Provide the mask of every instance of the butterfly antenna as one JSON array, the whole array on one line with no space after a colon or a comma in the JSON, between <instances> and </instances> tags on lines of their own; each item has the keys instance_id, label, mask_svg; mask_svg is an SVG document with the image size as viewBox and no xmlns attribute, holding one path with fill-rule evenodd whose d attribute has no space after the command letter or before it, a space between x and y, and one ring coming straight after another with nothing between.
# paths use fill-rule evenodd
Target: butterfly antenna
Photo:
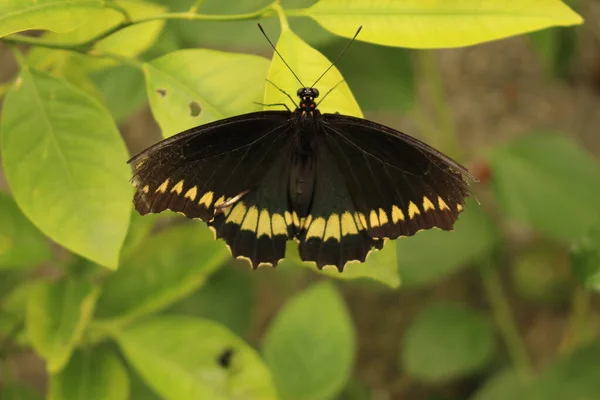
<instances>
[{"instance_id":1,"label":"butterfly antenna","mask_svg":"<svg viewBox=\"0 0 600 400\"><path fill-rule=\"evenodd\" d=\"M346 46L340 53L337 57L331 64L311 86L312 87L314 87L321 79L337 62L341 57L347 50L354 41L362 29L362 25L361 27L360 25L353 37L348 43Z\"/></svg>"},{"instance_id":2,"label":"butterfly antenna","mask_svg":"<svg viewBox=\"0 0 600 400\"><path fill-rule=\"evenodd\" d=\"M268 79L266 79L266 82L270 83L272 85L282 93L286 95L291 101L293 104L297 106L297 105L293 98L285 91L278 86L273 82Z\"/></svg>"},{"instance_id":3,"label":"butterfly antenna","mask_svg":"<svg viewBox=\"0 0 600 400\"><path fill-rule=\"evenodd\" d=\"M316 105L317 108L333 90L343 82L346 81L343 79L337 83L331 88L326 92L326 93Z\"/></svg>"},{"instance_id":4,"label":"butterfly antenna","mask_svg":"<svg viewBox=\"0 0 600 400\"><path fill-rule=\"evenodd\" d=\"M302 87L306 87L299 78L289 65L278 51L275 46L269 38L260 23L257 24L262 33L275 52L280 58L293 75L301 85Z\"/></svg>"}]
</instances>

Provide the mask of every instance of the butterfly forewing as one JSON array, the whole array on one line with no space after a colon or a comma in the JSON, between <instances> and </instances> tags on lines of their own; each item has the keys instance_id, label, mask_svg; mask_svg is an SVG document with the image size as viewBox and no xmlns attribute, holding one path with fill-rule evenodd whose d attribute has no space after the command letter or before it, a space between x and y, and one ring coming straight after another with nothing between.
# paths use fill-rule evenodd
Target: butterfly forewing
<instances>
[{"instance_id":1,"label":"butterfly forewing","mask_svg":"<svg viewBox=\"0 0 600 400\"><path fill-rule=\"evenodd\" d=\"M261 182L285 143L285 134L288 124L289 112L258 112L215 122L189 130L165 140L141 153L129 161L133 165L134 173L132 181L137 190L133 200L139 214L158 213L168 209L181 213L190 218L200 218L206 221L212 221L216 207L255 187Z\"/></svg>"},{"instance_id":2,"label":"butterfly forewing","mask_svg":"<svg viewBox=\"0 0 600 400\"><path fill-rule=\"evenodd\" d=\"M467 171L445 156L413 138L384 126L360 119L333 114L324 114L323 119L324 141L341 172L360 219L371 237L395 239L400 236L411 236L420 230L435 227L445 230L451 230L469 192L467 183L462 177Z\"/></svg>"}]
</instances>

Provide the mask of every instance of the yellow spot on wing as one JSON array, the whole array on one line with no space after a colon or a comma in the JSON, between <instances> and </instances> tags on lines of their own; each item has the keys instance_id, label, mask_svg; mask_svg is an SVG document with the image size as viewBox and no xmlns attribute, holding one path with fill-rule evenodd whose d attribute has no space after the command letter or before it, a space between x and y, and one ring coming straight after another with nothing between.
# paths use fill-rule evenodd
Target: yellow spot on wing
<instances>
[{"instance_id":1,"label":"yellow spot on wing","mask_svg":"<svg viewBox=\"0 0 600 400\"><path fill-rule=\"evenodd\" d=\"M388 219L387 215L383 209L381 207L379 210L379 220L381 225L387 224L388 223Z\"/></svg>"},{"instance_id":2,"label":"yellow spot on wing","mask_svg":"<svg viewBox=\"0 0 600 400\"><path fill-rule=\"evenodd\" d=\"M279 214L273 214L271 218L273 235L287 235L287 227L283 216Z\"/></svg>"},{"instance_id":3,"label":"yellow spot on wing","mask_svg":"<svg viewBox=\"0 0 600 400\"><path fill-rule=\"evenodd\" d=\"M149 193L149 185L147 185L143 187L142 192L145 193Z\"/></svg>"},{"instance_id":4,"label":"yellow spot on wing","mask_svg":"<svg viewBox=\"0 0 600 400\"><path fill-rule=\"evenodd\" d=\"M164 193L167 191L169 183L169 178L167 178L156 190L156 192Z\"/></svg>"},{"instance_id":5,"label":"yellow spot on wing","mask_svg":"<svg viewBox=\"0 0 600 400\"><path fill-rule=\"evenodd\" d=\"M306 235L306 239L313 237L321 239L323 237L325 229L325 222L324 218L320 217L319 217L315 219L314 220L308 228L307 234Z\"/></svg>"},{"instance_id":6,"label":"yellow spot on wing","mask_svg":"<svg viewBox=\"0 0 600 400\"><path fill-rule=\"evenodd\" d=\"M331 214L327 222L324 238L324 242L325 241L330 238L337 239L339 242L341 238L340 233L341 228L340 223L340 217L336 214Z\"/></svg>"},{"instance_id":7,"label":"yellow spot on wing","mask_svg":"<svg viewBox=\"0 0 600 400\"><path fill-rule=\"evenodd\" d=\"M291 224L292 226L292 216L290 212L289 211L285 211L284 215L285 217L286 225L290 226Z\"/></svg>"},{"instance_id":8,"label":"yellow spot on wing","mask_svg":"<svg viewBox=\"0 0 600 400\"><path fill-rule=\"evenodd\" d=\"M303 226L305 229L311 224L312 220L312 215L309 215L302 224L302 228Z\"/></svg>"},{"instance_id":9,"label":"yellow spot on wing","mask_svg":"<svg viewBox=\"0 0 600 400\"><path fill-rule=\"evenodd\" d=\"M349 212L345 212L342 214L341 223L342 235L346 236L344 235L358 234L358 230L356 224L356 223L352 216Z\"/></svg>"},{"instance_id":10,"label":"yellow spot on wing","mask_svg":"<svg viewBox=\"0 0 600 400\"><path fill-rule=\"evenodd\" d=\"M293 224L298 228L300 228L301 225L297 214L295 211L292 214Z\"/></svg>"},{"instance_id":11,"label":"yellow spot on wing","mask_svg":"<svg viewBox=\"0 0 600 400\"><path fill-rule=\"evenodd\" d=\"M215 200L214 207L217 207L225 201L225 196L223 196L219 197L216 201Z\"/></svg>"},{"instance_id":12,"label":"yellow spot on wing","mask_svg":"<svg viewBox=\"0 0 600 400\"><path fill-rule=\"evenodd\" d=\"M199 205L203 205L207 208L209 208L212 202L214 194L212 191L209 191L204 194L199 201Z\"/></svg>"},{"instance_id":13,"label":"yellow spot on wing","mask_svg":"<svg viewBox=\"0 0 600 400\"><path fill-rule=\"evenodd\" d=\"M243 230L247 230L251 231L256 232L258 220L258 210L255 206L251 206L245 216L244 220L240 229Z\"/></svg>"},{"instance_id":14,"label":"yellow spot on wing","mask_svg":"<svg viewBox=\"0 0 600 400\"><path fill-rule=\"evenodd\" d=\"M418 208L413 202L409 202L408 210L409 218L411 219L416 215L420 215L420 212Z\"/></svg>"},{"instance_id":15,"label":"yellow spot on wing","mask_svg":"<svg viewBox=\"0 0 600 400\"><path fill-rule=\"evenodd\" d=\"M392 220L394 224L398 223L400 221L404 221L405 217L404 214L400 208L395 205L393 205L392 208Z\"/></svg>"},{"instance_id":16,"label":"yellow spot on wing","mask_svg":"<svg viewBox=\"0 0 600 400\"><path fill-rule=\"evenodd\" d=\"M439 196L438 197L438 205L440 210L448 209L448 210L450 209L444 200Z\"/></svg>"},{"instance_id":17,"label":"yellow spot on wing","mask_svg":"<svg viewBox=\"0 0 600 400\"><path fill-rule=\"evenodd\" d=\"M184 196L184 198L190 199L191 201L195 201L195 200L197 196L197 187L195 186L188 190Z\"/></svg>"},{"instance_id":18,"label":"yellow spot on wing","mask_svg":"<svg viewBox=\"0 0 600 400\"><path fill-rule=\"evenodd\" d=\"M423 207L424 211L432 210L436 209L434 205L427 196L424 196L423 199Z\"/></svg>"},{"instance_id":19,"label":"yellow spot on wing","mask_svg":"<svg viewBox=\"0 0 600 400\"><path fill-rule=\"evenodd\" d=\"M226 221L226 223L234 223L238 225L242 223L244 216L246 213L246 208L244 204L240 202L233 208Z\"/></svg>"},{"instance_id":20,"label":"yellow spot on wing","mask_svg":"<svg viewBox=\"0 0 600 400\"><path fill-rule=\"evenodd\" d=\"M257 232L257 237L264 235L269 236L267 237L272 237L271 230L271 219L269 213L266 209L263 209L260 213Z\"/></svg>"},{"instance_id":21,"label":"yellow spot on wing","mask_svg":"<svg viewBox=\"0 0 600 400\"><path fill-rule=\"evenodd\" d=\"M358 218L360 223L364 230L365 229L368 227L366 220L366 219L363 213L357 212L356 215Z\"/></svg>"},{"instance_id":22,"label":"yellow spot on wing","mask_svg":"<svg viewBox=\"0 0 600 400\"><path fill-rule=\"evenodd\" d=\"M171 190L172 194L174 191L177 195L181 195L181 194L183 190L184 182L185 181L181 180L174 186L173 187Z\"/></svg>"},{"instance_id":23,"label":"yellow spot on wing","mask_svg":"<svg viewBox=\"0 0 600 400\"><path fill-rule=\"evenodd\" d=\"M373 227L377 227L379 226L379 222L377 216L377 214L375 210L371 210L370 215L370 226Z\"/></svg>"},{"instance_id":24,"label":"yellow spot on wing","mask_svg":"<svg viewBox=\"0 0 600 400\"><path fill-rule=\"evenodd\" d=\"M457 211L459 211L459 212L463 210L463 209L462 205L457 203Z\"/></svg>"}]
</instances>

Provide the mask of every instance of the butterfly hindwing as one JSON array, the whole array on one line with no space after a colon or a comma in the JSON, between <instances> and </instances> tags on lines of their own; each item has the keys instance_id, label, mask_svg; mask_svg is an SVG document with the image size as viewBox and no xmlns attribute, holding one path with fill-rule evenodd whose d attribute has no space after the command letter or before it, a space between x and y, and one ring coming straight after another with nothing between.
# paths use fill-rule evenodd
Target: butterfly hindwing
<instances>
[{"instance_id":1,"label":"butterfly hindwing","mask_svg":"<svg viewBox=\"0 0 600 400\"><path fill-rule=\"evenodd\" d=\"M254 268L262 264L274 266L284 257L286 241L294 235L293 221L289 210L287 192L290 165L289 158L290 148L289 143L281 148L261 182L232 205L222 209L218 209L213 220L208 223L215 231L216 237L224 239L235 258L247 258Z\"/></svg>"},{"instance_id":2,"label":"butterfly hindwing","mask_svg":"<svg viewBox=\"0 0 600 400\"><path fill-rule=\"evenodd\" d=\"M163 141L151 147L130 160L134 170L132 181L136 189L134 204L140 214L158 213L168 209L181 213L190 218L200 218L207 222L213 219L215 208L257 185L262 179L288 138L285 134L289 126L289 112L257 112L227 119L188 130Z\"/></svg>"},{"instance_id":3,"label":"butterfly hindwing","mask_svg":"<svg viewBox=\"0 0 600 400\"><path fill-rule=\"evenodd\" d=\"M335 266L341 271L347 262L355 260L362 262L373 248L381 249L383 245L383 240L370 237L367 233L364 223L360 218L340 171L331 154L319 139L316 151L315 167L316 171L314 191L309 214L301 220L302 227L298 235L300 256L303 261L314 261L319 269L329 265Z\"/></svg>"},{"instance_id":4,"label":"butterfly hindwing","mask_svg":"<svg viewBox=\"0 0 600 400\"><path fill-rule=\"evenodd\" d=\"M462 175L468 175L465 169L450 159L418 140L381 125L361 119L333 114L324 114L323 119L324 141L336 161L360 218L370 237L378 238L389 238L394 239L401 236L410 236L421 230L435 227L445 230L451 230L464 204L464 200L469 194L468 186Z\"/></svg>"}]
</instances>

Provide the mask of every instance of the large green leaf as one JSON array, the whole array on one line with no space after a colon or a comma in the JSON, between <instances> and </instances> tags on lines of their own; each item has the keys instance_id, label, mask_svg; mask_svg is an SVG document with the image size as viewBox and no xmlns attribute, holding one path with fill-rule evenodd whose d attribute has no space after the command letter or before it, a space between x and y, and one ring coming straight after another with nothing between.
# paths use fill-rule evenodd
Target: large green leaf
<instances>
[{"instance_id":1,"label":"large green leaf","mask_svg":"<svg viewBox=\"0 0 600 400\"><path fill-rule=\"evenodd\" d=\"M5 174L15 199L22 211L42 232L61 245L97 263L110 268L117 268L119 252L127 231L131 206L131 192L128 168L125 162L128 156L124 143L109 113L94 100L68 83L43 73L23 67L20 76L5 99L0 126L2 155Z\"/></svg>"},{"instance_id":2,"label":"large green leaf","mask_svg":"<svg viewBox=\"0 0 600 400\"><path fill-rule=\"evenodd\" d=\"M42 282L34 288L29 297L27 306L26 323L27 332L35 350L46 360L47 369L52 373L61 370L69 359L74 347L81 338L85 329L92 318L95 303L99 292L98 288L86 282L68 278L55 282Z\"/></svg>"},{"instance_id":3,"label":"large green leaf","mask_svg":"<svg viewBox=\"0 0 600 400\"><path fill-rule=\"evenodd\" d=\"M205 282L208 276L221 265L229 255L222 242L215 242L213 233L206 227L196 223L189 223L176 227L170 228L148 239L123 261L123 267L108 277L104 283L102 293L97 306L96 318L101 320L97 324L118 323L125 323L139 317L162 309L190 294Z\"/></svg>"},{"instance_id":4,"label":"large green leaf","mask_svg":"<svg viewBox=\"0 0 600 400\"><path fill-rule=\"evenodd\" d=\"M333 266L329 266L320 270L317 270L314 262L302 262L299 256L297 243L289 241L286 246L286 256L283 262L278 265L278 268L300 267L304 267L330 277L345 280L366 279L383 284L392 288L400 287L401 281L397 266L398 265L396 257L397 253L396 248L393 242L388 242L382 250L372 250L368 255L366 261L362 263L354 261L346 264L342 273Z\"/></svg>"},{"instance_id":5,"label":"large green leaf","mask_svg":"<svg viewBox=\"0 0 600 400\"><path fill-rule=\"evenodd\" d=\"M304 85L311 86L332 63L325 56L298 37L285 25L275 47ZM315 86L321 92L317 102L321 100L327 94L327 98L319 106L321 112L333 113L338 112L342 114L362 117L362 112L347 84L338 69L334 65ZM301 86L292 73L277 54L274 53L269 70L268 79L292 97L297 103L296 91ZM265 88L264 99L265 104L285 103L292 110L296 108L295 104L279 90L271 84L267 84ZM277 107L265 107L265 109L283 109L282 105ZM327 92L338 84L338 86L328 94Z\"/></svg>"},{"instance_id":6,"label":"large green leaf","mask_svg":"<svg viewBox=\"0 0 600 400\"><path fill-rule=\"evenodd\" d=\"M11 197L4 193L0 193L0 269L7 267L27 267L34 266L49 259L51 255L48 241L23 215L21 211Z\"/></svg>"},{"instance_id":7,"label":"large green leaf","mask_svg":"<svg viewBox=\"0 0 600 400\"><path fill-rule=\"evenodd\" d=\"M465 46L507 37L548 27L580 24L584 21L580 16L559 0L456 0L452 1L440 0L425 1L419 0L390 1L385 0L320 0L313 6L298 13L313 18L325 28L338 35L351 38L358 26L363 25L363 30L357 39L383 45L416 48L439 48Z\"/></svg>"},{"instance_id":8,"label":"large green leaf","mask_svg":"<svg viewBox=\"0 0 600 400\"><path fill-rule=\"evenodd\" d=\"M122 331L115 331L115 338L130 364L137 370L147 383L165 399L172 400L219 399L277 399L269 371L254 349L224 327L214 322L185 316L154 317L129 327Z\"/></svg>"},{"instance_id":9,"label":"large green leaf","mask_svg":"<svg viewBox=\"0 0 600 400\"><path fill-rule=\"evenodd\" d=\"M116 67L96 72L91 76L98 88L101 98L115 120L119 123L131 114L142 107L147 100L143 73L135 68L125 65L121 65Z\"/></svg>"},{"instance_id":10,"label":"large green leaf","mask_svg":"<svg viewBox=\"0 0 600 400\"><path fill-rule=\"evenodd\" d=\"M554 238L568 240L586 234L599 217L598 199L600 198L600 168L596 161L570 138L557 134L538 133L529 135L515 140L495 149L490 156L490 167L492 171L492 182L499 206L508 216L528 224L543 233Z\"/></svg>"},{"instance_id":11,"label":"large green leaf","mask_svg":"<svg viewBox=\"0 0 600 400\"><path fill-rule=\"evenodd\" d=\"M51 376L48 400L129 400L129 379L125 367L117 355L110 349L105 347L75 351L70 361L60 373Z\"/></svg>"},{"instance_id":12,"label":"large green leaf","mask_svg":"<svg viewBox=\"0 0 600 400\"><path fill-rule=\"evenodd\" d=\"M120 30L93 44L92 50L120 55L126 57L134 57L146 50L156 41L165 23L165 20L157 20L131 26ZM122 13L111 8L103 8L96 11L93 19L67 34L49 33L45 34L42 39L53 43L72 44L80 44L92 39L125 21ZM56 49L34 48L28 55L28 64L38 68L47 67L51 65L76 62L90 69L96 69L116 64L115 60L90 58L77 53L57 51ZM166 8L156 4L137 0L119 0L119 6L126 11L134 21L162 14Z\"/></svg>"},{"instance_id":13,"label":"large green leaf","mask_svg":"<svg viewBox=\"0 0 600 400\"><path fill-rule=\"evenodd\" d=\"M144 65L144 72L146 77L147 93L154 116L161 128L164 136L167 137L192 127L219 119L247 112L256 111L261 108L253 102L260 102L269 61L259 56L204 49L188 49L170 53Z\"/></svg>"},{"instance_id":14,"label":"large green leaf","mask_svg":"<svg viewBox=\"0 0 600 400\"><path fill-rule=\"evenodd\" d=\"M57 32L66 32L71 31L89 22L97 11L98 12L105 2L101 0L39 0L35 1L17 0L0 1L0 37L17 32L32 29L45 29Z\"/></svg>"},{"instance_id":15,"label":"large green leaf","mask_svg":"<svg viewBox=\"0 0 600 400\"><path fill-rule=\"evenodd\" d=\"M495 343L491 326L483 314L456 304L432 304L423 309L412 324L407 330L402 344L401 363L406 372L418 379L425 381L442 381L457 378L485 367L491 359L495 349Z\"/></svg>"},{"instance_id":16,"label":"large green leaf","mask_svg":"<svg viewBox=\"0 0 600 400\"><path fill-rule=\"evenodd\" d=\"M167 314L183 314L212 320L221 323L238 336L243 337L247 335L251 326L254 302L253 281L251 275L255 272L245 268L221 268L209 277L206 283L190 296L175 304L164 312Z\"/></svg>"},{"instance_id":17,"label":"large green leaf","mask_svg":"<svg viewBox=\"0 0 600 400\"><path fill-rule=\"evenodd\" d=\"M330 398L341 391L350 377L354 359L355 343L355 334L351 319L342 297L329 281L314 286L292 298L278 314L266 334L263 351L266 360L272 372L279 393L283 399L301 399L305 400Z\"/></svg>"},{"instance_id":18,"label":"large green leaf","mask_svg":"<svg viewBox=\"0 0 600 400\"><path fill-rule=\"evenodd\" d=\"M472 201L468 201L467 205L455 224L455 229L451 232L434 229L417 233L414 237L402 238L396 241L397 256L399 273L404 285L420 285L434 282L490 253L498 243L499 238L497 230L492 220L479 205ZM393 244L388 242L388 246Z\"/></svg>"}]
</instances>

